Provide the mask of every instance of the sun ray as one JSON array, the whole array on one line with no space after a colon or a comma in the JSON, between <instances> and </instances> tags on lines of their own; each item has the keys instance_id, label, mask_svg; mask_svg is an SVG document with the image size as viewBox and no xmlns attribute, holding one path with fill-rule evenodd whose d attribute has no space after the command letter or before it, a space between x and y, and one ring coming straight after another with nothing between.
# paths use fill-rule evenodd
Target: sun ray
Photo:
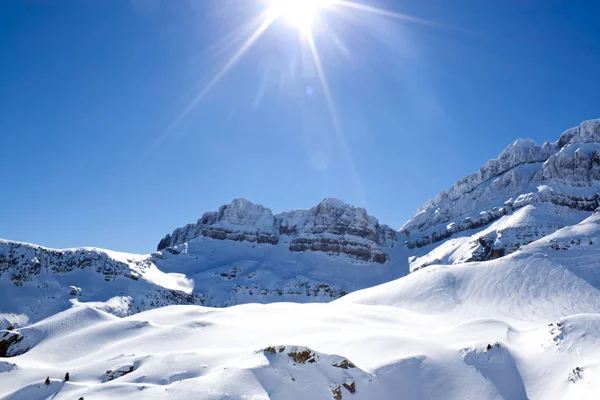
<instances>
[{"instance_id":1,"label":"sun ray","mask_svg":"<svg viewBox=\"0 0 600 400\"><path fill-rule=\"evenodd\" d=\"M202 56L208 55L212 58L217 58L230 53L235 44L246 41L256 30L255 28L261 26L265 19L265 13L262 13L250 19L212 43L209 43L207 47L201 52Z\"/></svg>"},{"instance_id":2,"label":"sun ray","mask_svg":"<svg viewBox=\"0 0 600 400\"><path fill-rule=\"evenodd\" d=\"M207 83L157 138L147 154L152 153L173 131L180 123L198 104L206 95L238 62L258 40L273 24L276 20L286 19L291 26L297 29L300 41L309 46L323 90L328 110L332 120L336 134L345 148L345 152L352 165L352 158L348 148L344 143L343 135L333 98L313 36L313 22L321 12L351 10L419 24L452 29L460 29L433 21L359 3L352 0L261 0L267 7L258 15L235 29L230 33L214 43L208 50L220 53L229 50L233 47L233 54ZM244 41L237 49L233 44L239 41Z\"/></svg>"},{"instance_id":3,"label":"sun ray","mask_svg":"<svg viewBox=\"0 0 600 400\"><path fill-rule=\"evenodd\" d=\"M309 34L306 38L315 66L324 94L336 133L341 137L341 131L339 122L335 106L333 102L331 93L329 87L322 65L321 60L316 47L313 36Z\"/></svg>"},{"instance_id":4,"label":"sun ray","mask_svg":"<svg viewBox=\"0 0 600 400\"><path fill-rule=\"evenodd\" d=\"M239 60L256 42L275 20L274 16L265 13L263 17L263 21L259 27L255 30L226 63L208 83L172 122L155 141L153 148L159 146L162 142L171 132L189 113L198 103L231 69Z\"/></svg>"},{"instance_id":5,"label":"sun ray","mask_svg":"<svg viewBox=\"0 0 600 400\"><path fill-rule=\"evenodd\" d=\"M318 51L312 34L308 33L306 36L306 41L313 59L319 80L323 91L334 130L341 147L342 153L346 159L349 167L354 184L359 193L361 202L366 205L366 199L360 178L356 170L354 160L351 152L347 145L339 120L335 105Z\"/></svg>"},{"instance_id":6,"label":"sun ray","mask_svg":"<svg viewBox=\"0 0 600 400\"><path fill-rule=\"evenodd\" d=\"M345 0L330 0L332 5L335 6L343 7L378 15L410 22L419 24L452 29L457 29L457 28L426 19L412 16L407 14L392 11L384 9L357 3L353 1Z\"/></svg>"}]
</instances>

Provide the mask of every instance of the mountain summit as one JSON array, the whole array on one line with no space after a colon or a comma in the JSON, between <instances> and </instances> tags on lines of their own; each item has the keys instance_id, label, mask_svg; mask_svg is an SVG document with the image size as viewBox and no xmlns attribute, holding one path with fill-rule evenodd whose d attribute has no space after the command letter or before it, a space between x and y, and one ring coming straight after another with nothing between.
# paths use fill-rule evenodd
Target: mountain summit
<instances>
[{"instance_id":1,"label":"mountain summit","mask_svg":"<svg viewBox=\"0 0 600 400\"><path fill-rule=\"evenodd\" d=\"M413 270L434 263L457 263L503 256L562 227L580 222L600 205L600 120L590 120L564 132L556 142L539 145L528 139L518 139L510 145L495 159L488 161L476 172L461 179L446 191L442 191L432 200L425 203L418 211L400 230L403 241L408 248L417 250L410 266ZM429 250L440 247L444 249L426 256ZM440 246L451 237L451 245Z\"/></svg>"},{"instance_id":2,"label":"mountain summit","mask_svg":"<svg viewBox=\"0 0 600 400\"><path fill-rule=\"evenodd\" d=\"M199 237L205 237L221 240L243 241L257 243L278 244L281 237L286 237L289 244L288 249L293 252L316 251L331 254L342 254L361 261L370 262L385 263L389 258L383 247L392 247L396 241L396 232L387 226L379 224L377 219L369 215L365 209L348 205L338 199L326 198L315 207L305 210L295 210L274 215L271 210L244 199L234 199L231 204L222 206L215 212L207 212L197 222L178 229L161 240L157 246L158 251L188 242Z\"/></svg>"}]
</instances>

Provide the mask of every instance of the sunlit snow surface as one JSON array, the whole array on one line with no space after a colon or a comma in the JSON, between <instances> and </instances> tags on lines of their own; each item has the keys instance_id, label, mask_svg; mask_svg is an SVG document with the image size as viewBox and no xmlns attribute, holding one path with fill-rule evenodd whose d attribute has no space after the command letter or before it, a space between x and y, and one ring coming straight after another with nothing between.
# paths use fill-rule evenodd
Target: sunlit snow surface
<instances>
[{"instance_id":1,"label":"sunlit snow surface","mask_svg":"<svg viewBox=\"0 0 600 400\"><path fill-rule=\"evenodd\" d=\"M15 349L25 352L19 356L0 359L0 396L9 399L126 399L130 398L173 399L578 399L596 399L600 389L600 250L600 216L596 214L579 223L547 236L506 257L490 261L449 266L431 266L394 281L352 293L329 304L272 303L267 305L250 304L218 309L196 306L170 306L120 318L84 303L11 333L23 336ZM66 371L71 375L68 383L63 380ZM43 384L49 375L50 385Z\"/></svg>"}]
</instances>

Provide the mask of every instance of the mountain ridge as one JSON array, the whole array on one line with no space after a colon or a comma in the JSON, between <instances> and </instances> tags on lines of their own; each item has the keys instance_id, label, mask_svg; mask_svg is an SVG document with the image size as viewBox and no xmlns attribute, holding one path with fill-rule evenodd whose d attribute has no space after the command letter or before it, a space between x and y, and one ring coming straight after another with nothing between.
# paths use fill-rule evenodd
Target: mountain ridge
<instances>
[{"instance_id":1,"label":"mountain ridge","mask_svg":"<svg viewBox=\"0 0 600 400\"><path fill-rule=\"evenodd\" d=\"M477 172L463 177L447 190L441 192L418 209L417 214L400 228L403 243L410 249L416 249L417 256L422 256L434 246L441 246L450 239L471 236L523 208L532 205L540 209L547 209L547 214L538 222L548 226L561 227L562 214L568 209L575 216L579 211L592 212L600 206L600 119L583 121L579 126L566 130L556 142L539 145L529 139L518 139L510 145L495 159L489 160ZM543 236L541 232L498 249L494 254L503 255ZM486 238L472 237L471 241L490 241ZM419 264L410 269L423 267ZM578 215L579 221L584 215ZM551 233L543 229L544 234Z\"/></svg>"},{"instance_id":2,"label":"mountain ridge","mask_svg":"<svg viewBox=\"0 0 600 400\"><path fill-rule=\"evenodd\" d=\"M346 204L340 200L331 198L324 199L316 206L309 209L296 209L274 215L270 209L243 198L237 198L227 205L221 206L218 211L205 213L197 222L177 229L163 238L156 247L158 251L187 242L201 236L222 240L245 241L259 243L278 244L281 236L288 236L292 238L289 247L289 251L320 251L332 253L342 253L363 261L370 262L385 263L389 257L382 251L382 246L396 243L396 233L388 225L380 225L377 219L369 215L365 209ZM342 236L343 240L335 239Z\"/></svg>"},{"instance_id":3,"label":"mountain ridge","mask_svg":"<svg viewBox=\"0 0 600 400\"><path fill-rule=\"evenodd\" d=\"M477 173L468 175L424 205L417 214L397 231L380 222L363 209L328 197L312 208L294 210L275 214L268 208L241 198L203 215L196 222L176 229L159 241L157 252L147 255L131 255L92 248L56 250L16 242L0 241L0 286L27 299L35 299L35 285L47 298L57 299L58 309L67 307L74 302L111 302L109 308L120 314L129 314L157 306L171 304L197 304L220 307L250 302L294 301L298 302L331 301L351 292L399 278L419 269L437 265L479 262L504 257L566 226L574 225L585 219L599 204L596 188L600 188L600 120L590 120L564 132L557 142L539 145L529 139L519 139L511 143L497 158L484 164ZM2 310L6 314L24 315L33 319L44 318L56 308L42 308L9 302L10 306ZM574 179L575 184L563 185L564 176L590 179ZM450 201L451 193L462 193L457 201ZM90 286L88 282L105 282L102 287ZM468 191L463 190L474 183L479 184Z\"/></svg>"},{"instance_id":4,"label":"mountain ridge","mask_svg":"<svg viewBox=\"0 0 600 400\"><path fill-rule=\"evenodd\" d=\"M10 399L135 398L272 399L364 400L397 398L399 393L410 399L569 399L596 398L600 365L600 210L590 211L597 201L596 152L595 130L585 124L562 135L562 147L540 162L547 150L526 139L513 142L504 162L487 169L498 171L513 166L456 199L442 204L427 203L409 230L392 230L362 209L328 198L313 208L274 214L267 208L239 198L166 236L153 254L137 255L92 248L56 250L30 244L0 240L0 397ZM410 240L422 242L411 247Z\"/></svg>"}]
</instances>

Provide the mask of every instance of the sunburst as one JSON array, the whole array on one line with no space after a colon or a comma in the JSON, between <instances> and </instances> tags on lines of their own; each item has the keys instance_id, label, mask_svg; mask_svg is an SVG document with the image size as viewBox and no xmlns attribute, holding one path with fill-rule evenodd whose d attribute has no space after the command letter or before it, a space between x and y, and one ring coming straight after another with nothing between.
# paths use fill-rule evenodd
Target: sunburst
<instances>
[{"instance_id":1,"label":"sunburst","mask_svg":"<svg viewBox=\"0 0 600 400\"><path fill-rule=\"evenodd\" d=\"M297 29L302 33L306 35L310 34L314 21L318 14L329 7L333 1L329 0L305 0L301 1L297 0L271 0L268 6L269 13L275 18L284 18L289 24Z\"/></svg>"},{"instance_id":2,"label":"sunburst","mask_svg":"<svg viewBox=\"0 0 600 400\"><path fill-rule=\"evenodd\" d=\"M419 24L441 26L442 25L432 21L348 0L254 0L262 3L264 7L262 13L257 17L258 22L255 30L251 32L239 47L233 51L233 55L227 60L217 72L172 122L166 130L156 139L155 146L162 142L175 127L190 113L199 102L237 63L254 45L267 30L272 27L274 22L282 19L286 21L290 27L298 30L300 39L304 41L308 46L323 89L336 130L339 130L339 124L336 120L335 109L333 102L333 97L329 89L326 76L322 66L313 36L313 28L316 19L326 19L326 14L332 11L342 12L346 10L376 15Z\"/></svg>"}]
</instances>

